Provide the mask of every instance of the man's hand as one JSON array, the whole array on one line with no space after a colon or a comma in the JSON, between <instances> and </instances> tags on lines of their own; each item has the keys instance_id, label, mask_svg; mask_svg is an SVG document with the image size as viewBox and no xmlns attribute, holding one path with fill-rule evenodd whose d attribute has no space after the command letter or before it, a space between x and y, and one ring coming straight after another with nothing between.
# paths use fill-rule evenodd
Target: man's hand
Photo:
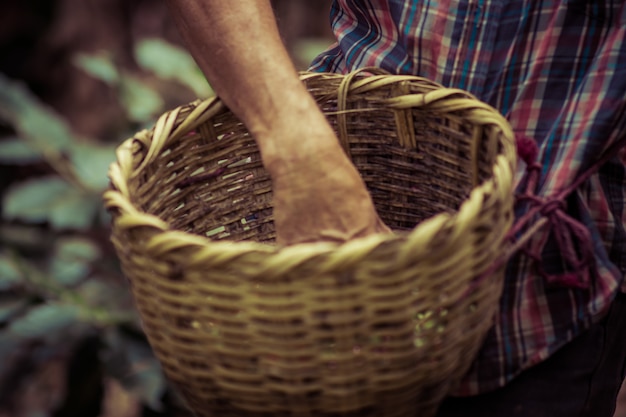
<instances>
[{"instance_id":1,"label":"man's hand","mask_svg":"<svg viewBox=\"0 0 626 417\"><path fill-rule=\"evenodd\" d=\"M370 196L359 174L342 150L329 127L325 137L314 137L312 133L301 138L299 146L284 149L284 156L266 164L272 178L274 198L273 202L275 223L278 243L284 245L306 242L323 241L341 242L375 233L381 233L390 231L379 218L375 210ZM293 143L288 140L284 143Z\"/></svg>"}]
</instances>

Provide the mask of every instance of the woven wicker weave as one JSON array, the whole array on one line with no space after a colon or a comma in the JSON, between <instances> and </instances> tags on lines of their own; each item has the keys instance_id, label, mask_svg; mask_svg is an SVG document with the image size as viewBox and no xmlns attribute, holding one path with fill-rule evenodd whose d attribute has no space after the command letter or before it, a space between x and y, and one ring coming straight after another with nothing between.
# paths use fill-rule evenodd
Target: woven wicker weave
<instances>
[{"instance_id":1,"label":"woven wicker weave","mask_svg":"<svg viewBox=\"0 0 626 417\"><path fill-rule=\"evenodd\" d=\"M106 204L113 216L113 240L129 280L150 342L167 375L198 416L431 416L440 402L468 368L491 322L502 286L502 269L481 277L505 250L503 239L512 222L512 175L515 159L513 135L505 120L494 110L462 91L447 89L418 77L385 75L376 72L365 75L302 74L302 78L336 130L346 150L364 178L382 220L398 233L373 236L340 244L318 243L279 248L273 245L272 189L254 142L242 124L217 99L195 102L163 115L152 130L142 132L118 148L118 162L110 167L111 188L105 195Z\"/></svg>"}]
</instances>

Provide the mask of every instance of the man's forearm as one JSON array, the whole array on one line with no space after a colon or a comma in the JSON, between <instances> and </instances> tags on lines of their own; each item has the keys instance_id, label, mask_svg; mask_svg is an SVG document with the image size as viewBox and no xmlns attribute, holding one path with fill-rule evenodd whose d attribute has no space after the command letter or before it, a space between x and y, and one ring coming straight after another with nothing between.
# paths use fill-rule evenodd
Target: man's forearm
<instances>
[{"instance_id":1,"label":"man's forearm","mask_svg":"<svg viewBox=\"0 0 626 417\"><path fill-rule=\"evenodd\" d=\"M241 0L229 2L214 0L167 0L171 12L190 51L218 95L247 126L256 138L264 157L271 159L286 143L275 143L274 138L279 137L282 142L290 140L282 132L298 128L315 128L324 122L313 101L300 82L296 71L280 38L269 0ZM299 126L293 126L296 120L300 120Z\"/></svg>"},{"instance_id":2,"label":"man's forearm","mask_svg":"<svg viewBox=\"0 0 626 417\"><path fill-rule=\"evenodd\" d=\"M388 230L378 218L367 190L357 171L339 145L336 136L315 102L301 83L279 36L274 16L268 0L167 0L189 49L218 95L246 125L255 138L261 152L263 163L272 179L274 218L278 243L289 244L321 240L343 240Z\"/></svg>"}]
</instances>

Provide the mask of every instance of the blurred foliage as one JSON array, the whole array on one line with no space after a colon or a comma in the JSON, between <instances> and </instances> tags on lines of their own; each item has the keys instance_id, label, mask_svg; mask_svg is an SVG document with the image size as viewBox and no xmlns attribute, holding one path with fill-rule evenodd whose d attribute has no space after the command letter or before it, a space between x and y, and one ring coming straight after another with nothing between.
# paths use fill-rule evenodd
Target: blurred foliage
<instances>
[{"instance_id":1,"label":"blurred foliage","mask_svg":"<svg viewBox=\"0 0 626 417\"><path fill-rule=\"evenodd\" d=\"M97 362L87 365L103 370L96 385L104 385L106 379L113 379L150 409L161 410L166 387L161 371L146 341L126 283L109 241L109 218L102 205L101 196L108 184L107 169L115 157L115 147L126 137L130 137L138 127L150 126L157 115L165 111L160 94L138 74L116 66L114 57L105 51L92 55L78 54L73 62L85 72L111 87L119 99L127 117L125 135L115 144L77 136L61 116L38 100L25 85L0 74L0 168L11 175L2 177L0 235L0 413L10 413L12 399L8 397L23 385L34 384L35 371L54 358L65 357L68 364L87 340L97 340ZM160 39L145 39L136 44L136 60L143 72L186 87L197 96L208 96L211 90L190 56L183 50ZM54 408L32 409L29 415L56 416ZM67 399L77 387L67 386L67 397L55 405L57 409L68 409Z\"/></svg>"},{"instance_id":2,"label":"blurred foliage","mask_svg":"<svg viewBox=\"0 0 626 417\"><path fill-rule=\"evenodd\" d=\"M293 41L293 49L292 54L295 61L303 64L303 70L307 69L309 64L319 55L328 48L331 43L331 40L324 38L301 38Z\"/></svg>"},{"instance_id":3,"label":"blurred foliage","mask_svg":"<svg viewBox=\"0 0 626 417\"><path fill-rule=\"evenodd\" d=\"M0 316L0 416L80 417L139 416L138 412L129 413L133 407L143 409L143 415L189 415L175 405L179 403L168 389L158 364L145 338L126 282L109 239L109 217L103 208L101 196L108 185L107 171L115 156L115 149L122 140L153 124L157 116L164 112L167 100L163 98L163 84L174 90L187 89L190 97L207 97L213 93L193 60L186 51L161 39L147 38L135 42L133 53L138 68L120 67L113 52L104 50L92 54L78 53L73 56L73 64L90 77L104 84L119 101L125 120L120 121L120 137L115 141L77 136L65 119L37 98L24 83L0 74ZM294 59L309 62L328 42L306 39L296 45ZM28 396L39 389L38 397L57 399L41 402ZM97 403L90 412L86 403Z\"/></svg>"}]
</instances>

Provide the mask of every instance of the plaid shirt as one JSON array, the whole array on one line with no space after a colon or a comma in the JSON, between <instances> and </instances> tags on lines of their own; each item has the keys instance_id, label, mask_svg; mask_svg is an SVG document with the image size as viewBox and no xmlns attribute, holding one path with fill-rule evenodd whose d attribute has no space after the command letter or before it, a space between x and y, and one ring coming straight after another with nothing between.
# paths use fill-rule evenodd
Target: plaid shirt
<instances>
[{"instance_id":1,"label":"plaid shirt","mask_svg":"<svg viewBox=\"0 0 626 417\"><path fill-rule=\"evenodd\" d=\"M626 1L600 0L334 0L331 19L338 42L317 58L310 68L314 71L346 72L365 66L381 67L391 72L424 76L447 86L465 89L501 111L508 119L517 135L533 138L540 147L539 160L542 167L538 190L540 196L549 196L569 185L580 172L594 164L600 153L626 131ZM552 287L539 275L527 257L519 254L509 261L501 305L494 326L471 370L458 391L458 395L473 395L503 386L523 370L543 360L587 328L605 313L621 284L626 270L626 169L626 151L622 149L567 199L568 213L585 225L592 234L594 261L588 288ZM549 241L542 254L544 269L555 271L563 264L558 248Z\"/></svg>"}]
</instances>

